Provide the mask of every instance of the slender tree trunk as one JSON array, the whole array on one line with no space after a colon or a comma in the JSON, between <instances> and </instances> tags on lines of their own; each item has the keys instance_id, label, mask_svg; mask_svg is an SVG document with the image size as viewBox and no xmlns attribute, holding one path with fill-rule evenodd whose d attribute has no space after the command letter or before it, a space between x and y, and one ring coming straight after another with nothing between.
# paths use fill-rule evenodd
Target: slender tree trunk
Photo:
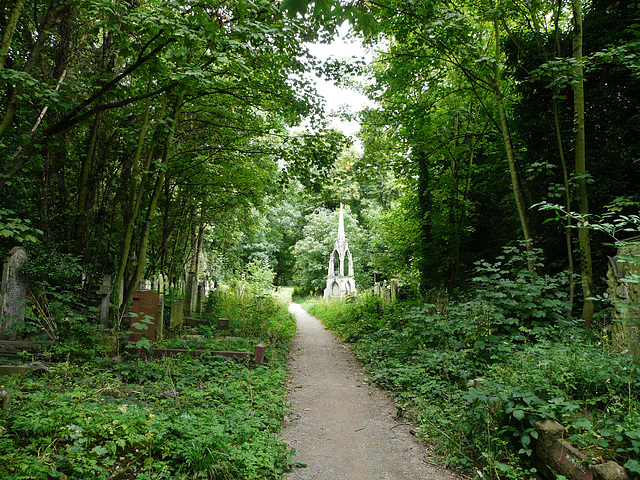
<instances>
[{"instance_id":1,"label":"slender tree trunk","mask_svg":"<svg viewBox=\"0 0 640 480\"><path fill-rule=\"evenodd\" d=\"M449 230L451 234L449 249L448 267L446 285L446 289L448 293L452 293L457 276L461 229L459 226L462 219L461 206L459 201L460 195L459 186L459 173L458 156L460 149L460 122L459 115L456 115L454 122L454 134L456 138L451 163L452 184L450 190L449 200L450 204L449 215Z\"/></svg>"},{"instance_id":2,"label":"slender tree trunk","mask_svg":"<svg viewBox=\"0 0 640 480\"><path fill-rule=\"evenodd\" d=\"M415 158L418 165L418 209L420 229L420 244L419 248L420 252L416 263L420 274L420 289L422 293L426 293L432 284L432 273L429 268L430 264L430 247L432 240L432 233L430 213L432 204L431 193L431 173L429 167L427 154L423 150L421 146L415 149Z\"/></svg>"},{"instance_id":3,"label":"slender tree trunk","mask_svg":"<svg viewBox=\"0 0 640 480\"><path fill-rule=\"evenodd\" d=\"M574 74L575 85L574 90L574 121L576 130L575 143L575 168L578 184L578 194L579 198L578 211L584 220L578 228L578 238L581 254L581 281L584 301L582 315L585 327L590 328L592 323L594 307L592 298L593 286L593 271L591 253L589 227L585 223L589 212L587 190L585 119L583 70L582 63L583 54L582 50L583 44L581 0L572 0L573 18L573 57L577 62Z\"/></svg>"},{"instance_id":4,"label":"slender tree trunk","mask_svg":"<svg viewBox=\"0 0 640 480\"><path fill-rule=\"evenodd\" d=\"M83 250L82 246L85 242L87 225L90 206L88 185L90 173L92 169L95 155L100 119L100 113L94 117L89 135L87 151L81 166L78 182L78 193L76 218L74 228L74 235L78 253Z\"/></svg>"},{"instance_id":5,"label":"slender tree trunk","mask_svg":"<svg viewBox=\"0 0 640 480\"><path fill-rule=\"evenodd\" d=\"M172 192L169 182L165 181L164 191L164 206L162 218L162 235L161 248L159 256L160 259L159 264L160 272L165 273L167 264L169 244L170 237L173 230L174 223L170 217Z\"/></svg>"},{"instance_id":6,"label":"slender tree trunk","mask_svg":"<svg viewBox=\"0 0 640 480\"><path fill-rule=\"evenodd\" d=\"M143 226L142 226L137 254L137 263L131 279L128 283L124 293L121 309L125 306L129 304L144 272L146 262L146 258L149 236L159 198L163 189L166 173L166 168L169 162L172 144L178 124L178 120L184 94L182 91L176 97L172 115L172 125L170 130L165 139L162 160L162 166L159 170L152 195Z\"/></svg>"},{"instance_id":7,"label":"slender tree trunk","mask_svg":"<svg viewBox=\"0 0 640 480\"><path fill-rule=\"evenodd\" d=\"M196 249L195 254L195 266L194 271L196 275L196 280L199 276L200 272L200 260L199 255L202 250L204 233L205 227L204 216L204 212L202 212L200 220L200 224L198 228Z\"/></svg>"},{"instance_id":8,"label":"slender tree trunk","mask_svg":"<svg viewBox=\"0 0 640 480\"><path fill-rule=\"evenodd\" d=\"M496 63L494 77L490 81L494 94L497 106L500 122L501 131L506 152L513 191L518 214L526 245L528 250L532 249L532 238L526 213L526 204L518 176L512 140L508 124L506 112L503 101L503 97L501 89L501 68L499 64L501 56L499 22L495 17L494 22ZM532 259L528 258L528 267L530 271L535 270L535 265Z\"/></svg>"},{"instance_id":9,"label":"slender tree trunk","mask_svg":"<svg viewBox=\"0 0 640 480\"><path fill-rule=\"evenodd\" d=\"M33 69L37 63L43 48L50 35L50 30L60 14L68 7L63 3L59 3L54 0L48 10L43 23L38 34L38 38L34 43L22 72L29 74ZM13 120L18 109L23 90L21 86L14 89L8 100L6 109L3 117L0 123L0 139L5 135L13 123ZM6 180L0 182L0 190L6 181Z\"/></svg>"},{"instance_id":10,"label":"slender tree trunk","mask_svg":"<svg viewBox=\"0 0 640 480\"><path fill-rule=\"evenodd\" d=\"M148 128L150 112L150 98L147 98L140 132L137 146L132 163L132 177L126 217L126 225L120 255L120 259L115 284L117 291L117 300L118 310L122 308L126 272L131 263L130 253L135 231L135 227L140 211L142 199L147 190L141 186L139 182L140 172L140 163L144 146L144 143ZM144 170L148 171L150 166L158 136L156 135L151 143L144 166ZM164 119L166 108L166 101L161 110L159 118Z\"/></svg>"},{"instance_id":11,"label":"slender tree trunk","mask_svg":"<svg viewBox=\"0 0 640 480\"><path fill-rule=\"evenodd\" d=\"M8 19L7 23L4 27L2 37L0 41L0 69L5 67L12 40L13 35L15 31L24 6L24 0L15 0L14 4ZM0 89L4 88L4 81L0 81Z\"/></svg>"},{"instance_id":12,"label":"slender tree trunk","mask_svg":"<svg viewBox=\"0 0 640 480\"><path fill-rule=\"evenodd\" d=\"M571 190L569 179L568 169L564 152L564 148L559 118L558 101L555 94L552 99L552 104L554 119L554 125L563 175L563 180L565 196L565 203L567 214L565 226L565 240L567 249L567 253L569 272L569 306L567 312L567 318L570 322L573 314L573 305L575 294L575 272L572 241ZM563 7L563 0L558 0L556 9L554 13L554 28L556 57L561 57L561 48L559 22L560 15ZM549 58L545 51L545 59Z\"/></svg>"}]
</instances>

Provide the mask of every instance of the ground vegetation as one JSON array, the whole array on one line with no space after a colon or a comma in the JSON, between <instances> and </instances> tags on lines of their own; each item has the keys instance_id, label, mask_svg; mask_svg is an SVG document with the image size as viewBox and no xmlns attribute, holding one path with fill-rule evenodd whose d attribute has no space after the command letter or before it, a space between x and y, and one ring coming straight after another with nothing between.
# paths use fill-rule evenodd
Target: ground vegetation
<instances>
[{"instance_id":1,"label":"ground vegetation","mask_svg":"<svg viewBox=\"0 0 640 480\"><path fill-rule=\"evenodd\" d=\"M287 359L296 324L285 303L265 294L260 283L238 282L228 292L210 297L204 317L210 321L184 336L169 338L158 347L211 351L252 351L257 342L267 345L265 365L256 365L247 359L241 360L206 354L197 359L187 355L148 361L129 355L116 339L107 337L79 323L70 338L37 358L32 365L43 367L22 375L3 377L4 406L0 416L0 477L7 479L91 478L98 479L134 478L162 479L207 478L279 479L290 467L290 449L278 436L286 409ZM221 333L215 320L222 316L230 319L229 330ZM84 337L84 344L78 346L77 339Z\"/></svg>"}]
</instances>

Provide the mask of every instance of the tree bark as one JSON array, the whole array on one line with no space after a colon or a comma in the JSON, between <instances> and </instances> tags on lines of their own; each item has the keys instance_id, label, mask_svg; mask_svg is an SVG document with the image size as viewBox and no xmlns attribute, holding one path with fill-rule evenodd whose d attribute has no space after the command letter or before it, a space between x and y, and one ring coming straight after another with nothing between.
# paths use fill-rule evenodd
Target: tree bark
<instances>
[{"instance_id":1,"label":"tree bark","mask_svg":"<svg viewBox=\"0 0 640 480\"><path fill-rule=\"evenodd\" d=\"M2 38L0 41L0 69L5 67L12 40L13 35L15 31L24 6L24 0L16 0L9 16L7 23L4 28ZM3 87L2 83L0 83L0 89L4 88Z\"/></svg>"},{"instance_id":2,"label":"tree bark","mask_svg":"<svg viewBox=\"0 0 640 480\"><path fill-rule=\"evenodd\" d=\"M131 184L129 190L128 210L126 216L126 226L120 253L120 259L115 284L119 293L120 286L124 285L124 280L127 266L129 262L129 257L134 231L135 223L138 217L141 201L143 194L143 190L138 184L138 178L140 174L140 162L141 158L149 122L150 110L150 98L147 98L136 150L132 162ZM123 300L118 293L118 309L121 307ZM147 163L150 163L151 155L150 151ZM164 116L164 107L160 115ZM149 149L153 151L153 144ZM148 164L144 168L148 171Z\"/></svg>"},{"instance_id":3,"label":"tree bark","mask_svg":"<svg viewBox=\"0 0 640 480\"><path fill-rule=\"evenodd\" d=\"M129 304L133 298L133 295L139 283L145 268L147 248L149 236L159 198L163 188L166 175L166 168L169 162L172 144L178 124L178 120L184 94L185 93L181 92L176 97L172 115L172 125L170 130L165 139L162 158L162 165L158 173L150 203L147 212L144 223L141 230L139 243L137 253L137 264L132 276L126 287L123 297L123 303L120 311Z\"/></svg>"},{"instance_id":4,"label":"tree bark","mask_svg":"<svg viewBox=\"0 0 640 480\"><path fill-rule=\"evenodd\" d=\"M526 213L526 204L518 176L511 134L508 126L508 122L501 89L501 68L499 63L501 55L499 28L499 21L495 17L494 22L495 44L495 51L496 63L494 73L494 77L489 80L492 87L495 98L499 116L501 133L502 135L509 167L511 182L518 214L527 250L532 250L532 238ZM535 270L535 265L532 259L528 256L528 267L530 271Z\"/></svg>"},{"instance_id":5,"label":"tree bark","mask_svg":"<svg viewBox=\"0 0 640 480\"><path fill-rule=\"evenodd\" d=\"M578 238L581 256L581 279L583 295L583 307L582 316L585 328L591 328L594 308L592 297L593 287L593 272L590 242L590 233L588 225L586 224L589 212L587 190L585 119L583 69L582 65L583 51L582 13L581 6L581 0L572 0L573 18L573 57L577 62L574 74L574 122L576 130L575 143L575 168L578 184L578 193L579 199L578 212L583 219L578 227Z\"/></svg>"}]
</instances>

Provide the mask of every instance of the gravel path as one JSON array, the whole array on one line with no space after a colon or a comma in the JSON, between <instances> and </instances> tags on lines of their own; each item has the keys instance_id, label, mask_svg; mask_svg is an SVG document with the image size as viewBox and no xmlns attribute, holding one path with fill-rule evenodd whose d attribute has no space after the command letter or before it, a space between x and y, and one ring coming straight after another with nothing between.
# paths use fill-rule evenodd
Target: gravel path
<instances>
[{"instance_id":1,"label":"gravel path","mask_svg":"<svg viewBox=\"0 0 640 480\"><path fill-rule=\"evenodd\" d=\"M308 466L295 469L286 476L286 480L371 480L378 479L401 480L456 480L455 475L435 465L426 463L426 450L411 433L411 426L394 421L395 406L388 394L370 385L347 346L337 340L324 328L319 320L309 315L299 305L291 303L290 310L297 318L298 332L295 342L289 384L291 409L281 438L296 450L295 461Z\"/></svg>"}]
</instances>

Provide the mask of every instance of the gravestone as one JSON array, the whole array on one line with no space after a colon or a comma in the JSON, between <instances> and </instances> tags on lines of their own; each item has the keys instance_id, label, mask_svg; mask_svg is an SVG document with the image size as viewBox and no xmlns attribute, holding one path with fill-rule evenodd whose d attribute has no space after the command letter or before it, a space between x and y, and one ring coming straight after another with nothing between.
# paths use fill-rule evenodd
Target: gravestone
<instances>
[{"instance_id":1,"label":"gravestone","mask_svg":"<svg viewBox=\"0 0 640 480\"><path fill-rule=\"evenodd\" d=\"M196 305L196 311L198 314L202 314L204 306L206 302L206 293L205 282L200 282L198 285Z\"/></svg>"},{"instance_id":2,"label":"gravestone","mask_svg":"<svg viewBox=\"0 0 640 480\"><path fill-rule=\"evenodd\" d=\"M172 302L171 306L170 327L171 330L178 330L182 329L184 320L184 299L177 299Z\"/></svg>"},{"instance_id":3,"label":"gravestone","mask_svg":"<svg viewBox=\"0 0 640 480\"><path fill-rule=\"evenodd\" d=\"M27 259L27 255L24 247L14 247L6 257L3 268L0 295L0 338L13 340L16 336L12 329L19 321L24 320L24 309L26 300L27 288L27 279L25 275L19 271L20 267L24 264Z\"/></svg>"},{"instance_id":4,"label":"gravestone","mask_svg":"<svg viewBox=\"0 0 640 480\"><path fill-rule=\"evenodd\" d=\"M196 302L198 290L197 280L195 272L190 272L188 276L186 288L185 309L185 316L191 316L195 312L196 308Z\"/></svg>"},{"instance_id":5,"label":"gravestone","mask_svg":"<svg viewBox=\"0 0 640 480\"><path fill-rule=\"evenodd\" d=\"M132 310L133 316L132 316L130 329L132 333L129 337L129 342L135 342L145 337L152 341L156 339L156 318L158 314L158 294L150 290L135 291L133 298ZM135 323L145 324L147 328L139 328Z\"/></svg>"},{"instance_id":6,"label":"gravestone","mask_svg":"<svg viewBox=\"0 0 640 480\"><path fill-rule=\"evenodd\" d=\"M383 295L383 301L386 303L390 303L391 300L390 295L390 288L386 280L383 283L382 291Z\"/></svg>"},{"instance_id":7,"label":"gravestone","mask_svg":"<svg viewBox=\"0 0 640 480\"><path fill-rule=\"evenodd\" d=\"M157 279L157 285L156 285L158 296L158 306L156 320L156 340L162 340L164 336L164 307L165 277L164 275L160 274Z\"/></svg>"},{"instance_id":8,"label":"gravestone","mask_svg":"<svg viewBox=\"0 0 640 480\"><path fill-rule=\"evenodd\" d=\"M640 286L638 282L640 274L640 238L635 238L628 241L618 249L617 255L611 259L607 276L609 298L613 301L612 323L611 327L612 345L615 350L622 352L627 352L633 356L636 362L640 364Z\"/></svg>"},{"instance_id":9,"label":"gravestone","mask_svg":"<svg viewBox=\"0 0 640 480\"><path fill-rule=\"evenodd\" d=\"M395 302L397 300L398 292L398 281L394 279L391 284L391 302Z\"/></svg>"},{"instance_id":10,"label":"gravestone","mask_svg":"<svg viewBox=\"0 0 640 480\"><path fill-rule=\"evenodd\" d=\"M101 299L100 310L100 323L102 327L107 328L109 327L110 303L110 298L112 290L112 280L111 275L104 275L103 279L103 283L98 292L98 296L99 294Z\"/></svg>"}]
</instances>

